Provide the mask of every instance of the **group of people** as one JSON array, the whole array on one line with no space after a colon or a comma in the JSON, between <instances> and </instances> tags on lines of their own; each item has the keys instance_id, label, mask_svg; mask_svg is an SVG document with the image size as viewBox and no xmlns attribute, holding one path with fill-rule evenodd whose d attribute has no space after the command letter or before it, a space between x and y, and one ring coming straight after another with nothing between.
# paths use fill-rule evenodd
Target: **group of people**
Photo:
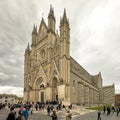
<instances>
[{"instance_id":1,"label":"group of people","mask_svg":"<svg viewBox=\"0 0 120 120\"><path fill-rule=\"evenodd\" d=\"M58 120L58 118L55 110L53 110L51 116L50 113L50 107L48 105L47 110L47 112L50 117L52 117L52 120ZM67 111L66 120L71 120L72 119L72 115L69 110Z\"/></svg>"},{"instance_id":2,"label":"group of people","mask_svg":"<svg viewBox=\"0 0 120 120\"><path fill-rule=\"evenodd\" d=\"M56 111L58 111L64 109L67 111L66 120L71 120L72 119L72 115L69 110L66 109L65 105L62 104L62 101L46 101L46 103L43 103L37 102L35 105L36 112L38 110L42 110L46 108L47 112L47 115L51 117L52 119L53 120L58 120L58 116ZM70 109L72 109L72 104L69 106L67 107Z\"/></svg>"},{"instance_id":3,"label":"group of people","mask_svg":"<svg viewBox=\"0 0 120 120\"><path fill-rule=\"evenodd\" d=\"M33 102L33 104L27 103L23 105L20 106L18 112L14 109L18 107L16 107L11 105L10 108L10 112L7 117L6 120L28 120L29 114L33 114L33 109L34 107L36 111L46 109L47 111L47 115L51 117L52 119L53 120L58 120L58 116L56 111L58 111L64 109L68 112L67 113L66 120L70 120L72 119L72 115L68 109L73 109L72 108L72 105L68 106L68 108L67 110L66 108L63 104L62 106L62 102L53 102L49 103L49 101L46 105L46 103L42 103L38 102L34 104Z\"/></svg>"},{"instance_id":4,"label":"group of people","mask_svg":"<svg viewBox=\"0 0 120 120\"><path fill-rule=\"evenodd\" d=\"M19 108L18 115L17 114L14 107L11 107L10 109L10 113L8 115L6 120L24 120L22 119L27 120L28 120L29 112L31 108L27 106L22 106Z\"/></svg>"},{"instance_id":5,"label":"group of people","mask_svg":"<svg viewBox=\"0 0 120 120\"><path fill-rule=\"evenodd\" d=\"M120 107L118 107L120 106L116 107L116 110L115 107L114 106L110 107L110 106L105 107L107 106L103 106L103 114L107 113L105 114L110 115L111 111L113 113L116 111L117 114L116 115L118 116L120 112ZM98 109L98 119L96 120L101 120L101 111L102 110Z\"/></svg>"},{"instance_id":6,"label":"group of people","mask_svg":"<svg viewBox=\"0 0 120 120\"><path fill-rule=\"evenodd\" d=\"M57 113L55 112L63 109L65 109L67 111L66 120L71 120L72 119L72 115L69 110L66 109L65 105L62 105L62 102L58 102L55 104L47 104L47 115L53 118L51 119L54 120L58 120ZM70 109L72 109L72 104L69 106L67 107ZM55 108L55 106L56 106L56 107ZM55 109L56 109L56 110L55 111Z\"/></svg>"},{"instance_id":7,"label":"group of people","mask_svg":"<svg viewBox=\"0 0 120 120\"><path fill-rule=\"evenodd\" d=\"M60 101L48 101L44 102L37 102L35 105L35 109L38 110L42 110L43 109L48 105L52 106L50 107L52 108L53 107L54 109L54 106L57 106L56 110L57 109L61 109L62 102Z\"/></svg>"},{"instance_id":8,"label":"group of people","mask_svg":"<svg viewBox=\"0 0 120 120\"><path fill-rule=\"evenodd\" d=\"M104 115L107 110L107 115L110 115L111 111L113 114L116 110L117 114L117 117L120 111L120 107L119 106L115 108L114 106L110 107L110 106L105 107L107 106L103 106L103 114L104 112Z\"/></svg>"},{"instance_id":9,"label":"group of people","mask_svg":"<svg viewBox=\"0 0 120 120\"><path fill-rule=\"evenodd\" d=\"M0 103L0 110L5 108L5 104Z\"/></svg>"}]
</instances>

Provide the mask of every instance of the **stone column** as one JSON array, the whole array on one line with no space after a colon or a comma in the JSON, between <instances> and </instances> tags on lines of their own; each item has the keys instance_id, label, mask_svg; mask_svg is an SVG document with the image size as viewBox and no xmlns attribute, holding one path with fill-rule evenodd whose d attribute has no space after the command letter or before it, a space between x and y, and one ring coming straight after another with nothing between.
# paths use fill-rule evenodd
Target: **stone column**
<instances>
[{"instance_id":1,"label":"stone column","mask_svg":"<svg viewBox=\"0 0 120 120\"><path fill-rule=\"evenodd\" d=\"M70 102L70 85L68 84L66 84L65 89L65 101Z\"/></svg>"},{"instance_id":2,"label":"stone column","mask_svg":"<svg viewBox=\"0 0 120 120\"><path fill-rule=\"evenodd\" d=\"M96 101L96 90L93 89L93 102L95 105Z\"/></svg>"},{"instance_id":3,"label":"stone column","mask_svg":"<svg viewBox=\"0 0 120 120\"><path fill-rule=\"evenodd\" d=\"M89 96L90 104L93 104L93 88L90 88L89 92Z\"/></svg>"},{"instance_id":4,"label":"stone column","mask_svg":"<svg viewBox=\"0 0 120 120\"><path fill-rule=\"evenodd\" d=\"M96 105L99 101L99 94L96 89L95 91L94 89L94 102Z\"/></svg>"},{"instance_id":5,"label":"stone column","mask_svg":"<svg viewBox=\"0 0 120 120\"><path fill-rule=\"evenodd\" d=\"M82 103L84 103L84 83L82 83Z\"/></svg>"},{"instance_id":6,"label":"stone column","mask_svg":"<svg viewBox=\"0 0 120 120\"><path fill-rule=\"evenodd\" d=\"M84 83L82 82L78 82L77 91L77 99L78 103L83 104L84 102Z\"/></svg>"},{"instance_id":7,"label":"stone column","mask_svg":"<svg viewBox=\"0 0 120 120\"><path fill-rule=\"evenodd\" d=\"M30 91L31 90L27 89L27 102L31 101L30 100Z\"/></svg>"},{"instance_id":8,"label":"stone column","mask_svg":"<svg viewBox=\"0 0 120 120\"><path fill-rule=\"evenodd\" d=\"M90 86L86 85L84 87L84 102L85 104L89 104L89 87Z\"/></svg>"},{"instance_id":9,"label":"stone column","mask_svg":"<svg viewBox=\"0 0 120 120\"><path fill-rule=\"evenodd\" d=\"M35 89L35 102L38 102L39 100L39 90Z\"/></svg>"}]
</instances>

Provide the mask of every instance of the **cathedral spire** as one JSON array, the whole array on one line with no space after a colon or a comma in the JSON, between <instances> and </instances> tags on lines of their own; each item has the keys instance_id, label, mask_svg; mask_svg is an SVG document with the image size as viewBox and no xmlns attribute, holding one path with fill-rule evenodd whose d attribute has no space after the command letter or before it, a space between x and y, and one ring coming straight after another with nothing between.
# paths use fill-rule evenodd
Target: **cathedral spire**
<instances>
[{"instance_id":1,"label":"cathedral spire","mask_svg":"<svg viewBox=\"0 0 120 120\"><path fill-rule=\"evenodd\" d=\"M37 27L34 23L32 34L37 34Z\"/></svg>"},{"instance_id":2,"label":"cathedral spire","mask_svg":"<svg viewBox=\"0 0 120 120\"><path fill-rule=\"evenodd\" d=\"M55 21L54 13L54 10L52 6L53 5L50 5L50 9L48 17L48 18L52 17Z\"/></svg>"},{"instance_id":3,"label":"cathedral spire","mask_svg":"<svg viewBox=\"0 0 120 120\"><path fill-rule=\"evenodd\" d=\"M26 49L25 48L25 53L29 53L30 49L29 42Z\"/></svg>"},{"instance_id":4,"label":"cathedral spire","mask_svg":"<svg viewBox=\"0 0 120 120\"><path fill-rule=\"evenodd\" d=\"M65 21L67 21L66 9L64 7L63 19Z\"/></svg>"},{"instance_id":5,"label":"cathedral spire","mask_svg":"<svg viewBox=\"0 0 120 120\"><path fill-rule=\"evenodd\" d=\"M60 24L63 24L64 23L68 25L69 27L69 20L67 19L66 10L64 7L64 11L63 16L64 17L60 18Z\"/></svg>"},{"instance_id":6,"label":"cathedral spire","mask_svg":"<svg viewBox=\"0 0 120 120\"><path fill-rule=\"evenodd\" d=\"M34 23L32 34L36 33L35 32L35 28L36 30L35 25Z\"/></svg>"},{"instance_id":7,"label":"cathedral spire","mask_svg":"<svg viewBox=\"0 0 120 120\"><path fill-rule=\"evenodd\" d=\"M30 50L30 47L28 42L27 50Z\"/></svg>"},{"instance_id":8,"label":"cathedral spire","mask_svg":"<svg viewBox=\"0 0 120 120\"><path fill-rule=\"evenodd\" d=\"M48 16L48 29L51 30L53 31L51 32L55 32L55 26L56 22L54 14L54 10L51 4L50 6L50 10Z\"/></svg>"},{"instance_id":9,"label":"cathedral spire","mask_svg":"<svg viewBox=\"0 0 120 120\"><path fill-rule=\"evenodd\" d=\"M35 45L36 41L37 31L37 27L34 23L32 34L32 42L31 46Z\"/></svg>"}]
</instances>

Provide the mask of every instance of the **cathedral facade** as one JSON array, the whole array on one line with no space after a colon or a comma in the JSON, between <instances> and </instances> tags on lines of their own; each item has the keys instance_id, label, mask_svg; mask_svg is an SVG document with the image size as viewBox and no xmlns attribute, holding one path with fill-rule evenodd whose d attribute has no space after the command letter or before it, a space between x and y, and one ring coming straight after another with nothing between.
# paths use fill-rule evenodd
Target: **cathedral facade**
<instances>
[{"instance_id":1,"label":"cathedral facade","mask_svg":"<svg viewBox=\"0 0 120 120\"><path fill-rule=\"evenodd\" d=\"M70 27L68 19L66 14L66 10L64 8L64 12L63 15L60 20L60 32L59 34L56 30L56 21L53 9L51 5L50 10L48 16L48 25L45 23L44 18L42 18L39 29L37 31L37 26L34 25L32 33L32 39L31 46L28 45L26 49L25 50L24 73L24 101L35 102L41 102L50 101L61 100L65 102L84 104L96 104L104 102L103 97L102 77L100 72L96 75L91 75L78 63L70 56Z\"/></svg>"}]
</instances>

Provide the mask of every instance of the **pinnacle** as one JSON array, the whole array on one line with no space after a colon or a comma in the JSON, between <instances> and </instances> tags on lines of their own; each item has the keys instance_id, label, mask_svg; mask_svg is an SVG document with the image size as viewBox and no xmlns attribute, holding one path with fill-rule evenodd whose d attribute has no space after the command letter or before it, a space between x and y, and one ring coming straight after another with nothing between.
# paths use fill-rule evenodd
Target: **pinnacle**
<instances>
[{"instance_id":1,"label":"pinnacle","mask_svg":"<svg viewBox=\"0 0 120 120\"><path fill-rule=\"evenodd\" d=\"M52 16L54 19L54 10L51 4L50 6L50 11L48 17Z\"/></svg>"},{"instance_id":2,"label":"pinnacle","mask_svg":"<svg viewBox=\"0 0 120 120\"><path fill-rule=\"evenodd\" d=\"M66 9L64 7L63 19L67 20L66 11Z\"/></svg>"}]
</instances>

